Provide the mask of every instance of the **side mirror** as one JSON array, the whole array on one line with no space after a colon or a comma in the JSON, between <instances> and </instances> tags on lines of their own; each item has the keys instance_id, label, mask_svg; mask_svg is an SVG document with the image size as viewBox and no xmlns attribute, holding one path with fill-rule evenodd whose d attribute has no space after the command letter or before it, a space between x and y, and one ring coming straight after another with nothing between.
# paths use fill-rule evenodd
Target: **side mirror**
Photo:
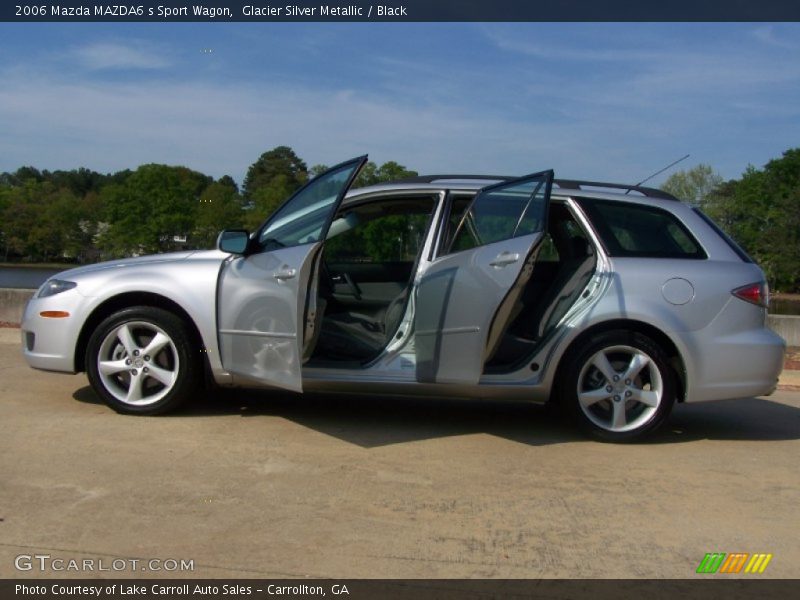
<instances>
[{"instance_id":1,"label":"side mirror","mask_svg":"<svg viewBox=\"0 0 800 600\"><path fill-rule=\"evenodd\" d=\"M245 230L224 230L219 235L217 242L218 249L224 252L236 254L244 254L248 248L249 240L249 233Z\"/></svg>"}]
</instances>

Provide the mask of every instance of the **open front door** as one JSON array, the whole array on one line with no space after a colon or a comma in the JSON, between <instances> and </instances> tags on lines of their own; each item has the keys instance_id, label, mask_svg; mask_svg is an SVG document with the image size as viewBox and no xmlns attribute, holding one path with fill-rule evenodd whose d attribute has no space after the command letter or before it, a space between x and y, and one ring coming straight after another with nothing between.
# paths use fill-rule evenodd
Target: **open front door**
<instances>
[{"instance_id":1,"label":"open front door","mask_svg":"<svg viewBox=\"0 0 800 600\"><path fill-rule=\"evenodd\" d=\"M530 276L535 250L544 236L554 171L545 171L484 188L478 193L462 217L450 244L430 266L418 286L415 338L417 359L416 376L419 382L440 383L476 384L479 380L486 360L496 345L513 311L513 306Z\"/></svg>"},{"instance_id":2,"label":"open front door","mask_svg":"<svg viewBox=\"0 0 800 600\"><path fill-rule=\"evenodd\" d=\"M327 234L331 221L353 181L368 158L364 156L338 165L315 178L298 191L276 211L250 241L250 246L244 255L231 257L221 270L218 288L217 317L222 363L227 371L251 384L302 391L301 368L301 350L308 291L314 265Z\"/></svg>"}]
</instances>

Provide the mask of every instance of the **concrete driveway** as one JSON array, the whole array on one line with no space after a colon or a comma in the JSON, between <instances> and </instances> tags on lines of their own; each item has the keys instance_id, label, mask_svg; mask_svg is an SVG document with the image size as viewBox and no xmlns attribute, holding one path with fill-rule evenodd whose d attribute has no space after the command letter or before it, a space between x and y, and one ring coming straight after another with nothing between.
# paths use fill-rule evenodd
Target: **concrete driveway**
<instances>
[{"instance_id":1,"label":"concrete driveway","mask_svg":"<svg viewBox=\"0 0 800 600\"><path fill-rule=\"evenodd\" d=\"M326 397L241 393L224 398L202 398L179 415L153 418L121 417L100 404L83 377L42 373L27 369L19 353L17 329L0 330L0 577L85 576L93 573L14 568L16 556L48 555L62 560L127 561L124 569L99 574L124 576L401 578L466 577L691 577L707 552L772 553L773 557L763 577L800 577L800 485L800 392L780 392L771 397L677 407L669 428L654 441L639 445L611 445L585 440L567 424L536 407L482 402ZM194 571L146 572L130 560L193 560Z\"/></svg>"}]
</instances>

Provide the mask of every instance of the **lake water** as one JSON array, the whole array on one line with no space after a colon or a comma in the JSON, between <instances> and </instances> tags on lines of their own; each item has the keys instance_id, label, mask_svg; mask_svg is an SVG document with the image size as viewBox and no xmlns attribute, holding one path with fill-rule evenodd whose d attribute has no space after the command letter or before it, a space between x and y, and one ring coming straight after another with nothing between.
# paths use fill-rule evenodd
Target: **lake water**
<instances>
[{"instance_id":1,"label":"lake water","mask_svg":"<svg viewBox=\"0 0 800 600\"><path fill-rule=\"evenodd\" d=\"M51 276L65 269L34 268L26 267L0 267L0 288L12 288L33 289L38 287Z\"/></svg>"}]
</instances>

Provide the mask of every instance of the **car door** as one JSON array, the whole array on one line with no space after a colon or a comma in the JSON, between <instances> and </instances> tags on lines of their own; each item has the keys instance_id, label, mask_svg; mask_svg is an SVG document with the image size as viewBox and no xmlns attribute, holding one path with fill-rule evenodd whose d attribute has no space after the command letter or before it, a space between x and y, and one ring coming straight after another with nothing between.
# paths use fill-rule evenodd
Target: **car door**
<instances>
[{"instance_id":1,"label":"car door","mask_svg":"<svg viewBox=\"0 0 800 600\"><path fill-rule=\"evenodd\" d=\"M368 158L364 156L337 165L312 180L286 201L251 238L249 250L243 255L234 255L222 266L218 286L217 317L221 355L224 368L238 379L250 384L302 391L301 370L301 355L306 319L314 320L314 315L307 315L308 290L320 252L332 219L350 186Z\"/></svg>"},{"instance_id":2,"label":"car door","mask_svg":"<svg viewBox=\"0 0 800 600\"><path fill-rule=\"evenodd\" d=\"M419 382L436 383L475 384L479 381L485 362L497 344L509 320L513 315L514 305L532 271L534 254L545 234L553 175L552 169L483 188L465 211L447 248L443 248L421 278L417 292L417 308L415 329L416 377Z\"/></svg>"}]
</instances>

